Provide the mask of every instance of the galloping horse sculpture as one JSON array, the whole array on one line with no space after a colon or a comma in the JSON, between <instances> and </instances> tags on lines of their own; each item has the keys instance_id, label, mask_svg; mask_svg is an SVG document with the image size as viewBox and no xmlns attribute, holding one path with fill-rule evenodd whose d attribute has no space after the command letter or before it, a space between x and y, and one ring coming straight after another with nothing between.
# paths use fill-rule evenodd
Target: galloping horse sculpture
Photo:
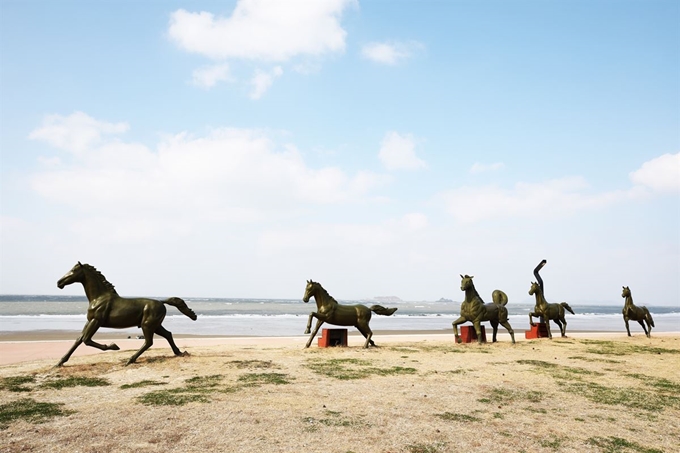
<instances>
[{"instance_id":1,"label":"galloping horse sculpture","mask_svg":"<svg viewBox=\"0 0 680 453\"><path fill-rule=\"evenodd\" d=\"M651 333L652 327L655 327L651 314L645 306L639 306L634 305L632 295L629 287L625 286L624 285L622 295L625 299L625 304L622 312L628 335L631 336L629 328L629 320L637 321L642 327L647 337L651 337ZM648 329L644 326L646 321Z\"/></svg>"},{"instance_id":2,"label":"galloping horse sculpture","mask_svg":"<svg viewBox=\"0 0 680 453\"><path fill-rule=\"evenodd\" d=\"M566 302L548 304L544 296L544 286L543 281L539 274L540 269L548 262L544 260L534 269L534 274L539 282L532 282L528 295L535 295L536 303L534 311L529 313L530 325L534 327L533 317L540 317L542 322L545 322L549 338L552 339L550 324L550 320L554 321L560 329L562 337L566 337L566 330L567 322L565 318L565 309L574 314L576 314Z\"/></svg>"},{"instance_id":3,"label":"galloping horse sculpture","mask_svg":"<svg viewBox=\"0 0 680 453\"><path fill-rule=\"evenodd\" d=\"M304 293L303 300L306 304L313 296L317 305L317 312L310 313L306 329L304 333L309 335L313 318L317 318L317 323L306 344L306 348L310 347L312 341L321 326L325 322L335 325L342 326L353 326L357 328L366 339L364 347L368 349L369 345L376 346L372 339L372 332L369 326L369 322L373 311L378 315L391 316L398 308L386 308L379 305L374 305L369 308L361 304L349 305L340 304L317 282L308 279Z\"/></svg>"},{"instance_id":4,"label":"galloping horse sculpture","mask_svg":"<svg viewBox=\"0 0 680 453\"><path fill-rule=\"evenodd\" d=\"M59 362L57 366L63 365L81 343L103 350L120 350L115 343L104 345L93 341L92 337L100 327L120 328L141 327L144 334L145 344L128 360L127 365L135 362L137 358L153 344L153 335L157 334L165 338L170 345L175 355L183 355L174 342L171 332L165 329L161 324L166 314L165 304L174 306L191 319L196 320L197 316L186 304L182 299L175 297L162 301L143 298L123 298L118 295L113 285L92 265L78 263L56 283L61 290L66 286L77 282L82 284L89 302L87 314L87 322L82 332L66 355Z\"/></svg>"},{"instance_id":5,"label":"galloping horse sculpture","mask_svg":"<svg viewBox=\"0 0 680 453\"><path fill-rule=\"evenodd\" d=\"M499 323L506 328L512 339L512 343L515 343L514 332L508 321L508 311L505 306L508 301L508 297L503 291L499 290L493 291L492 296L493 303L485 304L476 290L472 281L473 276L461 275L461 290L465 292L465 299L460 307L461 313L460 317L452 323L455 337L457 342L461 342L458 332L457 326L468 321L472 322L476 332L478 343L481 343L481 327L480 323L484 321L489 321L493 329L493 342L496 342L497 332Z\"/></svg>"}]
</instances>

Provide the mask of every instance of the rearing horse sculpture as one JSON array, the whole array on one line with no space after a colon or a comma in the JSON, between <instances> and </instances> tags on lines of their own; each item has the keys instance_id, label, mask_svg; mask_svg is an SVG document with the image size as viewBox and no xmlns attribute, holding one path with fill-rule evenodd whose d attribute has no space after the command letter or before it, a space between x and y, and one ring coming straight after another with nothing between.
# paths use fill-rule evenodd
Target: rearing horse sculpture
<instances>
[{"instance_id":1,"label":"rearing horse sculpture","mask_svg":"<svg viewBox=\"0 0 680 453\"><path fill-rule=\"evenodd\" d=\"M93 341L92 337L100 327L120 328L141 327L144 334L145 344L128 360L127 365L135 362L137 358L153 344L153 335L157 334L165 338L170 345L175 355L183 355L175 344L171 332L165 329L161 324L166 314L165 304L174 306L191 319L196 320L197 316L186 304L182 299L175 297L162 301L143 298L123 298L118 295L114 287L97 269L90 265L78 263L56 283L61 290L67 285L78 282L82 284L89 302L87 314L87 322L81 334L68 352L59 362L57 366L63 365L81 343L103 350L120 350L115 343L104 345Z\"/></svg>"},{"instance_id":2,"label":"rearing horse sculpture","mask_svg":"<svg viewBox=\"0 0 680 453\"><path fill-rule=\"evenodd\" d=\"M631 336L629 328L629 320L637 321L642 327L647 337L651 337L651 333L652 327L655 327L651 314L645 306L639 306L634 305L632 295L629 287L625 286L624 285L622 295L625 299L625 304L622 312L628 335ZM648 329L644 326L646 321Z\"/></svg>"},{"instance_id":3,"label":"rearing horse sculpture","mask_svg":"<svg viewBox=\"0 0 680 453\"><path fill-rule=\"evenodd\" d=\"M545 323L549 338L552 339L550 324L550 320L554 321L560 329L562 337L566 337L566 330L567 322L565 318L565 309L574 314L576 314L566 302L548 304L544 296L544 288L543 281L539 273L540 269L548 262L544 260L534 269L534 274L539 283L532 282L528 295L535 295L536 303L534 311L529 313L530 325L534 327L533 317L539 317Z\"/></svg>"},{"instance_id":4,"label":"rearing horse sculpture","mask_svg":"<svg viewBox=\"0 0 680 453\"><path fill-rule=\"evenodd\" d=\"M459 318L452 323L455 337L458 342L462 341L459 336L457 326L468 321L472 322L476 332L478 343L481 343L482 339L480 322L489 321L493 329L493 342L496 342L497 332L499 323L505 327L510 335L513 343L515 344L514 331L508 321L508 311L505 306L508 301L508 297L503 291L499 290L493 291L492 296L493 303L485 304L476 290L472 281L473 276L465 275L460 275L462 280L461 283L461 290L465 292L465 299L460 307L461 313Z\"/></svg>"},{"instance_id":5,"label":"rearing horse sculpture","mask_svg":"<svg viewBox=\"0 0 680 453\"><path fill-rule=\"evenodd\" d=\"M373 311L378 315L391 316L398 308L386 308L379 305L374 305L369 308L361 304L349 305L340 304L317 282L308 279L303 298L303 302L307 303L311 297L314 297L317 305L317 312L311 312L309 316L305 334L309 334L313 318L317 318L317 323L307 342L305 347L309 348L313 339L324 322L335 325L342 326L353 326L357 328L366 339L364 347L368 349L369 345L376 346L372 339L372 332L369 326L369 322Z\"/></svg>"}]
</instances>

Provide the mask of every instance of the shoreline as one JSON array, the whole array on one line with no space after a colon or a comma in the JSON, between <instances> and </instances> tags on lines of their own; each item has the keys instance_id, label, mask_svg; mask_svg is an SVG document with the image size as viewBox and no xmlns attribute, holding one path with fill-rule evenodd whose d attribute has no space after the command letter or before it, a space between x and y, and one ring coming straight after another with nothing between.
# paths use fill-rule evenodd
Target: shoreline
<instances>
[{"instance_id":1,"label":"shoreline","mask_svg":"<svg viewBox=\"0 0 680 453\"><path fill-rule=\"evenodd\" d=\"M58 361L68 350L80 332L58 331L15 332L0 332L0 367L22 364L29 362L49 360ZM285 345L303 348L310 335L286 336L224 336L202 335L173 335L178 347L191 353L191 348L199 348L224 345L267 348L280 347ZM441 341L455 343L455 338L451 329L431 331L375 331L373 338L378 344L408 343L427 341ZM114 340L122 351L133 351L140 348L143 340L120 332L106 332L96 336L96 341L106 344ZM592 331L571 331L564 340L575 339L628 339L626 332ZM71 359L98 354L111 354L117 351L104 351L81 344L74 353ZM348 337L348 349L361 348L365 339L356 331L350 331ZM156 350L171 355L168 343L156 335L151 350ZM654 332L652 338L680 337L680 331L675 332ZM515 331L515 338L518 343L530 341L541 341L548 339L527 340L523 334L524 330ZM498 330L498 343L510 343L510 335L506 332ZM313 341L310 349L316 349L320 332ZM632 332L632 338L644 337L644 333ZM562 337L553 335L553 341L560 341ZM487 338L490 344L490 335L487 329Z\"/></svg>"}]
</instances>

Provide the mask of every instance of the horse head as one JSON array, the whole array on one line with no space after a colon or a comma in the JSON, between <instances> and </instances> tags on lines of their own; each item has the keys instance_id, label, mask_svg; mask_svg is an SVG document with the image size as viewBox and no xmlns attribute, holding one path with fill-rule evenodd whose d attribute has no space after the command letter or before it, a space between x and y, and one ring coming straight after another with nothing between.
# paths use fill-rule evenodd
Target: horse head
<instances>
[{"instance_id":1,"label":"horse head","mask_svg":"<svg viewBox=\"0 0 680 453\"><path fill-rule=\"evenodd\" d=\"M84 282L84 277L85 267L78 261L77 264L73 266L73 268L61 278L58 280L57 285L59 289L63 289L66 286L76 282Z\"/></svg>"},{"instance_id":2,"label":"horse head","mask_svg":"<svg viewBox=\"0 0 680 453\"><path fill-rule=\"evenodd\" d=\"M461 291L465 291L470 288L474 288L474 286L472 280L474 277L466 274L465 276L461 275L460 276L462 280L461 281Z\"/></svg>"},{"instance_id":3,"label":"horse head","mask_svg":"<svg viewBox=\"0 0 680 453\"><path fill-rule=\"evenodd\" d=\"M529 295L533 295L540 292L541 290L540 285L536 282L532 282L531 285L529 292Z\"/></svg>"},{"instance_id":4,"label":"horse head","mask_svg":"<svg viewBox=\"0 0 680 453\"><path fill-rule=\"evenodd\" d=\"M314 296L314 294L316 290L317 283L311 280L307 280L307 283L305 291L303 297L303 302L307 303L312 296Z\"/></svg>"},{"instance_id":5,"label":"horse head","mask_svg":"<svg viewBox=\"0 0 680 453\"><path fill-rule=\"evenodd\" d=\"M622 297L625 298L631 296L631 292L628 286L623 286Z\"/></svg>"}]
</instances>

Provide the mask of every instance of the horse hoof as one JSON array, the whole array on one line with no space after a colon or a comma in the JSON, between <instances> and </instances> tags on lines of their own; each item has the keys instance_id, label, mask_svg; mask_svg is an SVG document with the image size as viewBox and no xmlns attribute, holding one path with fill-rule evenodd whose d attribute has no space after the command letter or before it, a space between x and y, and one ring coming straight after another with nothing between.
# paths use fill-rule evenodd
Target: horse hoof
<instances>
[{"instance_id":1,"label":"horse hoof","mask_svg":"<svg viewBox=\"0 0 680 453\"><path fill-rule=\"evenodd\" d=\"M306 334L310 334L310 330L307 330L303 333Z\"/></svg>"},{"instance_id":2,"label":"horse hoof","mask_svg":"<svg viewBox=\"0 0 680 453\"><path fill-rule=\"evenodd\" d=\"M111 350L120 350L120 349L115 343L111 343L113 344L108 345L108 349Z\"/></svg>"}]
</instances>

